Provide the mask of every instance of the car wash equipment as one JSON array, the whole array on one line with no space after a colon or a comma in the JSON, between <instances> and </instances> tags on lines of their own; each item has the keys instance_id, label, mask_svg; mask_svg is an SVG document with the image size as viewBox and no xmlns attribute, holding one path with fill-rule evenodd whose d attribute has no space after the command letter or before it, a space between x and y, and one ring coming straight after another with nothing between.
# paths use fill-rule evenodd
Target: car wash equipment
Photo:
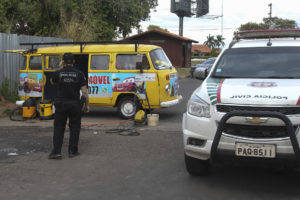
<instances>
[{"instance_id":1,"label":"car wash equipment","mask_svg":"<svg viewBox=\"0 0 300 200\"><path fill-rule=\"evenodd\" d=\"M134 118L136 123L141 123L145 122L146 116L145 111L143 110L139 110L135 115L135 117Z\"/></svg>"},{"instance_id":2,"label":"car wash equipment","mask_svg":"<svg viewBox=\"0 0 300 200\"><path fill-rule=\"evenodd\" d=\"M53 104L51 100L44 100L40 102L40 120L49 120L54 118L53 109Z\"/></svg>"},{"instance_id":3,"label":"car wash equipment","mask_svg":"<svg viewBox=\"0 0 300 200\"><path fill-rule=\"evenodd\" d=\"M142 99L146 100L147 103L149 107L150 115L151 113L151 109L149 101L147 94L147 92L144 86L145 82L143 82L143 84L138 87L136 86L134 90L135 93L140 95L140 97L144 97ZM136 113L134 117L136 123L141 123L139 124L146 123L147 119L146 111L146 107L143 111L142 109L137 112ZM136 94L135 96L135 101L134 99L135 104L140 103Z\"/></svg>"},{"instance_id":4,"label":"car wash equipment","mask_svg":"<svg viewBox=\"0 0 300 200\"><path fill-rule=\"evenodd\" d=\"M34 98L30 98L26 100L23 104L22 110L22 114L23 118L32 118L36 117L37 112L36 109L36 102Z\"/></svg>"}]
</instances>

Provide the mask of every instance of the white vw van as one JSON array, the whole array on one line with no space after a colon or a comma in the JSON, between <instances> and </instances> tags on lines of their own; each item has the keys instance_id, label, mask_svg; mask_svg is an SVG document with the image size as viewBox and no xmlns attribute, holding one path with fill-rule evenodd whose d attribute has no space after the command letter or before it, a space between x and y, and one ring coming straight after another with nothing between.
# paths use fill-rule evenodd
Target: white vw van
<instances>
[{"instance_id":1,"label":"white vw van","mask_svg":"<svg viewBox=\"0 0 300 200\"><path fill-rule=\"evenodd\" d=\"M199 88L194 91L187 105L187 110L183 115L183 135L186 169L192 175L204 175L208 174L214 161L225 158L250 160L271 161L288 159L296 161L300 160L299 140L300 108L300 29L268 30L246 31L238 33L237 38L227 48L222 51L210 72L205 79Z\"/></svg>"}]
</instances>

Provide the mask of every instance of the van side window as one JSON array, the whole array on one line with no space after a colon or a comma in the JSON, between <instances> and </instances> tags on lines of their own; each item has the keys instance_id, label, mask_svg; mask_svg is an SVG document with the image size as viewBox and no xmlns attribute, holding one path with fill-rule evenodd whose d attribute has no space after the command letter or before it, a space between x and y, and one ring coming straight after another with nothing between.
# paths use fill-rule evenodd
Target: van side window
<instances>
[{"instance_id":1,"label":"van side window","mask_svg":"<svg viewBox=\"0 0 300 200\"><path fill-rule=\"evenodd\" d=\"M150 69L150 65L146 54L143 54L142 61L142 65L143 69Z\"/></svg>"},{"instance_id":2,"label":"van side window","mask_svg":"<svg viewBox=\"0 0 300 200\"><path fill-rule=\"evenodd\" d=\"M34 70L41 70L42 68L42 63L41 56L31 56L30 58L29 69Z\"/></svg>"},{"instance_id":3,"label":"van side window","mask_svg":"<svg viewBox=\"0 0 300 200\"><path fill-rule=\"evenodd\" d=\"M138 62L142 62L143 69L149 69L150 67L150 65L147 58L146 54L118 54L116 60L116 69L127 70L136 70L136 63Z\"/></svg>"},{"instance_id":4,"label":"van side window","mask_svg":"<svg viewBox=\"0 0 300 200\"><path fill-rule=\"evenodd\" d=\"M22 64L20 70L25 70L26 69L27 61L27 56L22 56L21 62Z\"/></svg>"},{"instance_id":5,"label":"van side window","mask_svg":"<svg viewBox=\"0 0 300 200\"><path fill-rule=\"evenodd\" d=\"M58 55L53 55L49 56L48 70L49 69L59 69L60 67L60 56Z\"/></svg>"},{"instance_id":6,"label":"van side window","mask_svg":"<svg viewBox=\"0 0 300 200\"><path fill-rule=\"evenodd\" d=\"M109 56L107 55L93 55L91 58L91 63L90 68L93 70L108 70L109 68Z\"/></svg>"}]
</instances>

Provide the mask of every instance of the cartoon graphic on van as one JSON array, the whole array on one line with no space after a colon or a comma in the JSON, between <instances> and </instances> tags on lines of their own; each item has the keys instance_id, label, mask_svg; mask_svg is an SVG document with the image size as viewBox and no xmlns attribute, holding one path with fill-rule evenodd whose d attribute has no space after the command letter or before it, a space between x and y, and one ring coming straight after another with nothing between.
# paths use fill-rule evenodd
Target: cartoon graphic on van
<instances>
[{"instance_id":1,"label":"cartoon graphic on van","mask_svg":"<svg viewBox=\"0 0 300 200\"><path fill-rule=\"evenodd\" d=\"M19 81L19 86L18 88L21 93L23 92L27 94L31 93L32 92L36 92L41 93L43 88L43 85L41 77L38 77L41 75L35 74L22 74Z\"/></svg>"},{"instance_id":2,"label":"cartoon graphic on van","mask_svg":"<svg viewBox=\"0 0 300 200\"><path fill-rule=\"evenodd\" d=\"M122 83L115 83L113 89L114 92L123 92L127 91L128 92L133 90L133 86L136 85L135 78L136 77L127 77L129 78L125 78Z\"/></svg>"}]
</instances>

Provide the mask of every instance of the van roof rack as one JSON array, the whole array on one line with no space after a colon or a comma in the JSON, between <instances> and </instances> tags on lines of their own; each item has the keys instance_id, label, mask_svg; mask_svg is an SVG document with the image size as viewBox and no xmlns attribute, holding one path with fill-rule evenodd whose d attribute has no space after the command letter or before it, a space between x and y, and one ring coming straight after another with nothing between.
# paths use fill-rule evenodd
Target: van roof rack
<instances>
[{"instance_id":1,"label":"van roof rack","mask_svg":"<svg viewBox=\"0 0 300 200\"><path fill-rule=\"evenodd\" d=\"M135 52L137 51L139 44L153 44L164 43L164 40L122 40L120 41L104 41L96 42L92 41L86 42L48 42L30 43L20 43L20 45L31 45L31 50L35 50L34 48L35 44L36 46L41 45L53 45L57 46L62 45L80 45L80 51L82 54L83 49L86 45L95 44L134 44L135 46Z\"/></svg>"},{"instance_id":2,"label":"van roof rack","mask_svg":"<svg viewBox=\"0 0 300 200\"><path fill-rule=\"evenodd\" d=\"M295 38L300 37L300 29L268 29L264 30L251 30L241 31L237 33L236 39L256 39L266 38L268 39L273 38L277 38L290 37Z\"/></svg>"}]
</instances>

